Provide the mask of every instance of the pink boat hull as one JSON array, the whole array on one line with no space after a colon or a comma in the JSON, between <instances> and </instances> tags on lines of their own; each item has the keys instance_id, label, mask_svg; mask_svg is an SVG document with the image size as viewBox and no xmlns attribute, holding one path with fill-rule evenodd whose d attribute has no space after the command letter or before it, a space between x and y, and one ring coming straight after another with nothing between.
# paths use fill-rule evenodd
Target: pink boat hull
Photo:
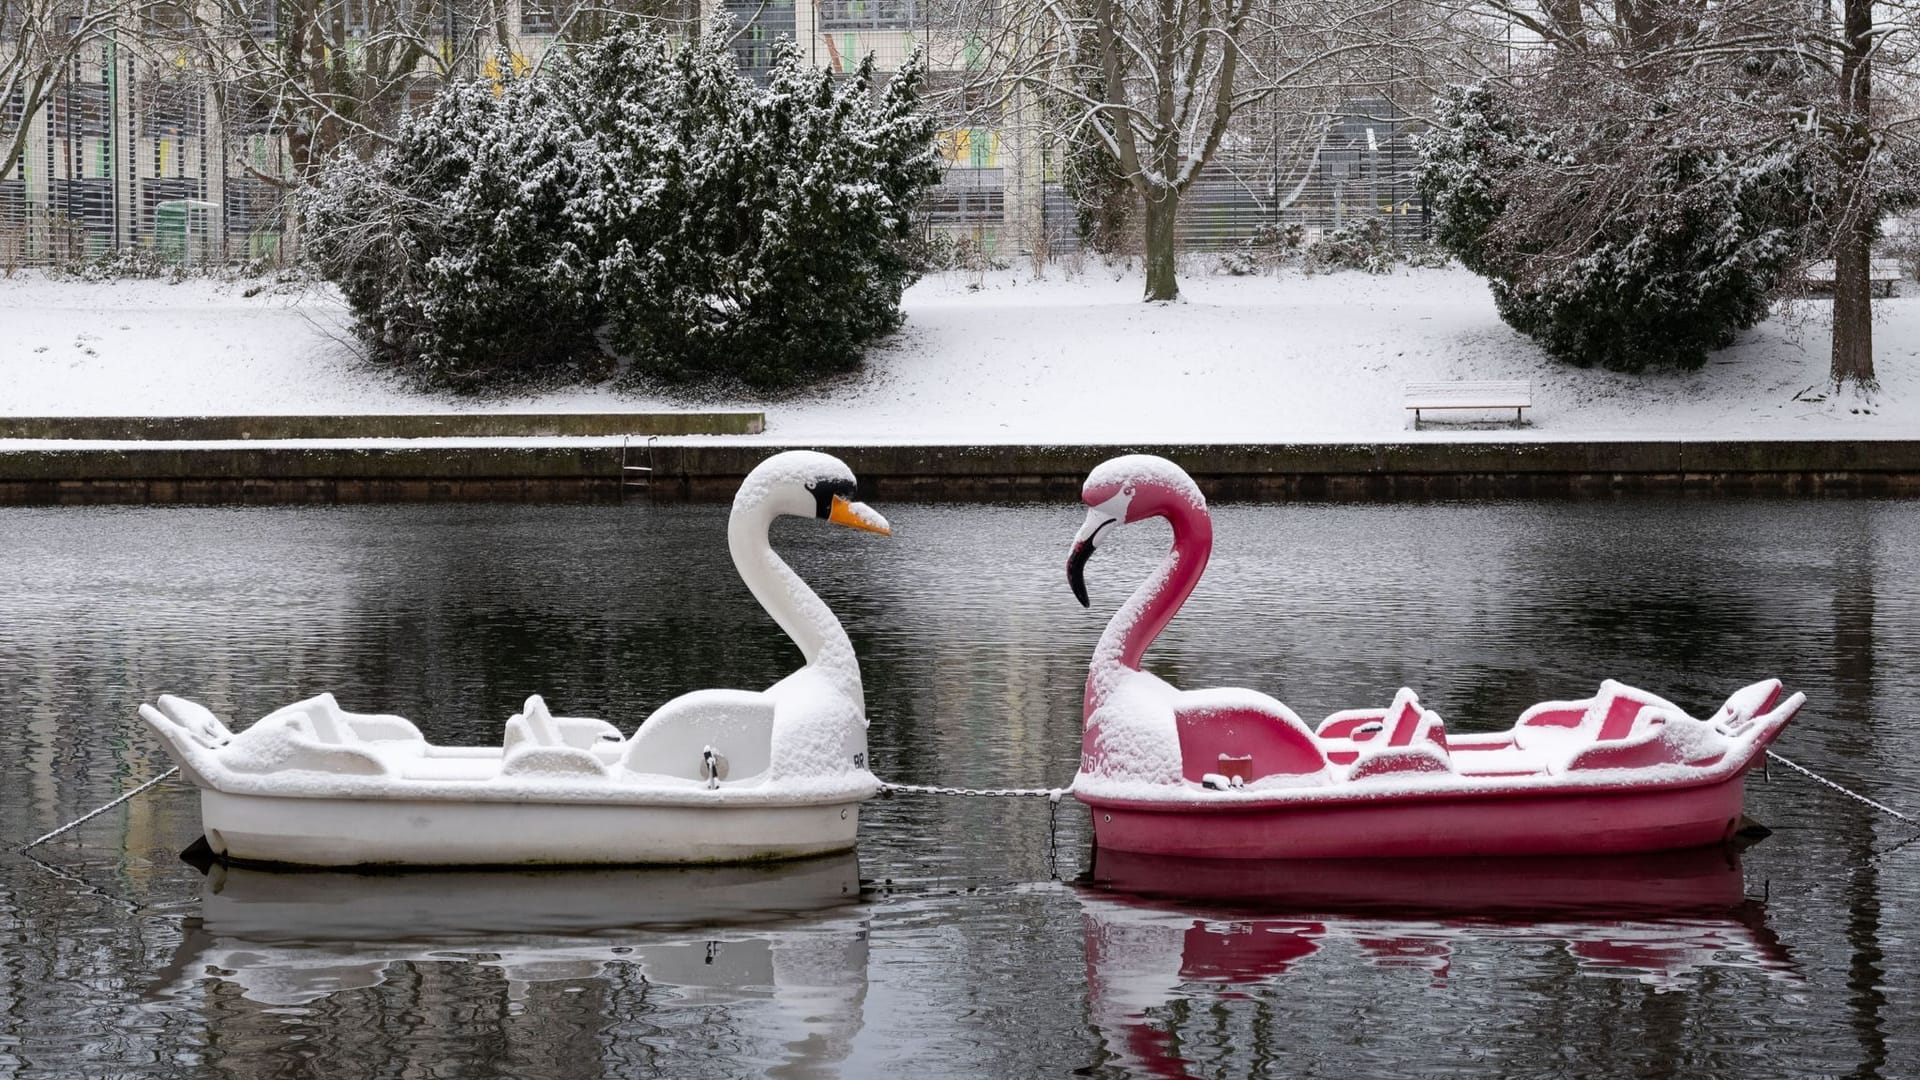
<instances>
[{"instance_id":1,"label":"pink boat hull","mask_svg":"<svg viewBox=\"0 0 1920 1080\"><path fill-rule=\"evenodd\" d=\"M1745 774L1806 701L1773 678L1746 685L1706 719L1695 718L1673 702L1608 678L1591 698L1536 703L1503 732L1450 733L1443 719L1403 686L1386 708L1342 709L1312 728L1278 699L1240 687L1180 690L1141 667L1146 651L1200 581L1212 549L1212 523L1201 491L1177 464L1148 455L1123 455L1093 469L1081 491L1089 511L1067 561L1068 584L1082 604L1090 603L1083 571L1107 530L1151 518L1165 518L1174 533L1168 556L1111 618L1089 663L1080 769L1072 791L1091 808L1097 846L1102 850L1203 859L1269 860L1633 854L1698 847L1729 840L1740 827Z\"/></svg>"},{"instance_id":2,"label":"pink boat hull","mask_svg":"<svg viewBox=\"0 0 1920 1080\"><path fill-rule=\"evenodd\" d=\"M1722 780L1692 785L1503 793L1462 793L1239 805L1142 803L1079 796L1091 807L1097 847L1113 851L1206 858L1258 859L1409 858L1436 856L1516 856L1636 853L1703 846L1727 841L1738 830L1742 811L1744 770Z\"/></svg>"}]
</instances>

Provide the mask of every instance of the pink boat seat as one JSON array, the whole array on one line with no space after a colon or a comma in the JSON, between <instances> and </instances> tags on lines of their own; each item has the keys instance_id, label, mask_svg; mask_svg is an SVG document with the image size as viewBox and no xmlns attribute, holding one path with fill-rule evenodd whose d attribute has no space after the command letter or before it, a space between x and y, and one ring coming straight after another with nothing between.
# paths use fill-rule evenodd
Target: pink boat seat
<instances>
[{"instance_id":1,"label":"pink boat seat","mask_svg":"<svg viewBox=\"0 0 1920 1080\"><path fill-rule=\"evenodd\" d=\"M1522 749L1552 751L1604 742L1626 740L1645 731L1648 725L1663 721L1662 713L1683 713L1679 708L1667 700L1611 680L1605 680L1595 697L1583 701L1542 703L1525 710L1514 728L1514 743Z\"/></svg>"},{"instance_id":2,"label":"pink boat seat","mask_svg":"<svg viewBox=\"0 0 1920 1080\"><path fill-rule=\"evenodd\" d=\"M1311 731L1295 715L1247 706L1222 704L1183 708L1176 716L1184 779L1198 783L1221 768L1221 758L1251 758L1243 780L1250 783L1265 776L1319 773L1328 762Z\"/></svg>"},{"instance_id":3,"label":"pink boat seat","mask_svg":"<svg viewBox=\"0 0 1920 1080\"><path fill-rule=\"evenodd\" d=\"M1664 764L1709 765L1719 760L1725 744L1703 739L1702 727L1672 702L1632 687L1609 680L1603 682L1596 696L1585 701L1543 703L1525 711L1513 731L1517 748L1546 756L1551 772L1566 772L1605 769L1640 769Z\"/></svg>"},{"instance_id":4,"label":"pink boat seat","mask_svg":"<svg viewBox=\"0 0 1920 1080\"><path fill-rule=\"evenodd\" d=\"M1423 773L1450 773L1454 771L1449 753L1444 745L1423 741L1413 745L1398 747L1389 746L1363 751L1347 776L1350 781L1359 781L1381 777Z\"/></svg>"},{"instance_id":5,"label":"pink boat seat","mask_svg":"<svg viewBox=\"0 0 1920 1080\"><path fill-rule=\"evenodd\" d=\"M1438 714L1421 706L1414 691L1403 687L1396 695L1392 705L1387 710L1350 710L1334 713L1320 724L1316 733L1328 760L1335 764L1352 765L1367 751L1415 747L1430 744L1440 749L1444 762L1448 742L1443 720Z\"/></svg>"}]
</instances>

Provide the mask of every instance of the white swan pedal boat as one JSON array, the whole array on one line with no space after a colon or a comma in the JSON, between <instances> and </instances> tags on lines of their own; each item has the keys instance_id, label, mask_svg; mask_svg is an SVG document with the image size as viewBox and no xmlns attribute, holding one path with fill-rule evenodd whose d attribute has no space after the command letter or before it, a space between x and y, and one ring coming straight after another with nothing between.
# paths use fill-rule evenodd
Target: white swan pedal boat
<instances>
[{"instance_id":1,"label":"white swan pedal boat","mask_svg":"<svg viewBox=\"0 0 1920 1080\"><path fill-rule=\"evenodd\" d=\"M215 856L226 861L331 866L377 865L462 866L760 862L849 850L855 845L859 804L880 787L867 765L866 720L860 673L849 639L830 609L771 548L767 531L777 515L813 517L886 535L886 520L853 499L854 477L844 464L826 454L794 450L771 457L747 476L733 504L728 533L731 555L746 586L801 650L806 664L765 691L701 690L673 699L651 714L630 737L602 719L554 716L538 695L507 721L500 745L436 746L402 716L349 713L328 693L283 707L236 733L206 707L166 694L139 712L201 794L203 833Z\"/></svg>"}]
</instances>

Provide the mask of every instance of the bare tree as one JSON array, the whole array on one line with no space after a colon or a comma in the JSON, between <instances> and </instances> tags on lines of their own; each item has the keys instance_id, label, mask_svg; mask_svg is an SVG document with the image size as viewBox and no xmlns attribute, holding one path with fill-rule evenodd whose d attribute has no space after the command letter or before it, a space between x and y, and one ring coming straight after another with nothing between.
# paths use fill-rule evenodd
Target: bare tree
<instances>
[{"instance_id":1,"label":"bare tree","mask_svg":"<svg viewBox=\"0 0 1920 1080\"><path fill-rule=\"evenodd\" d=\"M506 0L163 0L183 4L188 14L174 43L189 49L209 74L223 114L247 126L278 132L285 140L290 168L286 175L253 172L261 179L287 188L305 183L328 156L343 146L367 152L388 141L402 111L451 79L476 76L503 79L526 73L542 58L521 54L531 40L593 37L627 15L684 21L689 7L685 0L528 0L517 6Z\"/></svg>"},{"instance_id":2,"label":"bare tree","mask_svg":"<svg viewBox=\"0 0 1920 1080\"><path fill-rule=\"evenodd\" d=\"M1705 141L1753 156L1776 152L1783 132L1815 144L1821 159L1804 212L1805 257L1824 255L1834 262L1831 379L1834 385L1874 386L1870 269L1872 249L1882 217L1920 199L1920 108L1916 108L1915 51L1920 48L1914 0L1723 0L1619 0L1610 7L1557 0L1538 5L1510 0L1480 0L1480 8L1512 39L1514 29L1558 62L1574 61L1597 79L1618 80L1629 93L1682 81L1707 88L1671 126L1676 138ZM1876 94L1881 62L1893 60L1894 94ZM1755 95L1752 84L1770 78L1782 92ZM1537 66L1524 61L1512 71L1522 80L1531 78ZM1630 170L1622 169L1614 187L1632 189Z\"/></svg>"},{"instance_id":3,"label":"bare tree","mask_svg":"<svg viewBox=\"0 0 1920 1080\"><path fill-rule=\"evenodd\" d=\"M1877 386L1873 347L1870 274L1872 249L1884 213L1920 199L1920 146L1912 98L1892 97L1886 104L1901 103L1905 108L1876 107L1875 70L1879 57L1904 59L1907 91L1911 94L1915 50L1920 47L1914 4L1882 1L1883 18L1877 21L1874 0L1839 0L1838 22L1827 41L1835 75L1832 111L1826 120L1836 180L1830 254L1835 266L1832 324L1831 380L1837 388L1851 382L1867 390Z\"/></svg>"},{"instance_id":4,"label":"bare tree","mask_svg":"<svg viewBox=\"0 0 1920 1080\"><path fill-rule=\"evenodd\" d=\"M335 148L354 143L376 144L391 131L414 86L445 77L505 36L502 5L486 0L464 7L444 0L177 0L183 11L160 42L193 57L199 70L210 80L221 114L236 126L277 133L284 141L290 171L264 170L242 163L256 178L284 188L304 183Z\"/></svg>"},{"instance_id":5,"label":"bare tree","mask_svg":"<svg viewBox=\"0 0 1920 1080\"><path fill-rule=\"evenodd\" d=\"M124 18L135 17L150 4L147 0L0 0L0 178L10 175L24 156L32 122L43 108L61 76L71 68L86 45L99 42L105 31Z\"/></svg>"},{"instance_id":6,"label":"bare tree","mask_svg":"<svg viewBox=\"0 0 1920 1080\"><path fill-rule=\"evenodd\" d=\"M991 23L970 28L967 41L985 43L985 60L974 64L978 78L999 87L997 101L1022 112L1041 112L1052 134L1066 142L1092 146L1133 191L1142 213L1146 270L1145 300L1156 301L1178 298L1176 226L1183 198L1206 167L1233 141L1267 147L1291 140L1297 159L1310 163L1315 136L1347 98L1385 96L1407 78L1406 58L1437 38L1452 13L1411 0L1007 0L979 7Z\"/></svg>"}]
</instances>

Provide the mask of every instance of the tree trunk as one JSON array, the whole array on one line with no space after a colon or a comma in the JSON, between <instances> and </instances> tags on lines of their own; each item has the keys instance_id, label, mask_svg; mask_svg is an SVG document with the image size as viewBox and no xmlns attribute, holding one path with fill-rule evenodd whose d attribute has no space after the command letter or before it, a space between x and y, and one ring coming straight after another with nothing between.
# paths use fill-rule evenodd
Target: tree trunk
<instances>
[{"instance_id":1,"label":"tree trunk","mask_svg":"<svg viewBox=\"0 0 1920 1080\"><path fill-rule=\"evenodd\" d=\"M1871 242L1877 227L1877 201L1870 187L1871 142L1870 119L1871 92L1872 0L1845 0L1839 95L1843 116L1837 148L1840 212L1830 252L1835 262L1831 378L1836 388L1851 380L1861 387L1871 389L1877 384L1873 363L1870 272Z\"/></svg>"},{"instance_id":2,"label":"tree trunk","mask_svg":"<svg viewBox=\"0 0 1920 1080\"><path fill-rule=\"evenodd\" d=\"M1146 279L1144 301L1174 301L1179 295L1175 265L1175 228L1179 194L1178 189L1162 186L1148 189L1143 200Z\"/></svg>"},{"instance_id":3,"label":"tree trunk","mask_svg":"<svg viewBox=\"0 0 1920 1080\"><path fill-rule=\"evenodd\" d=\"M1871 217L1851 207L1843 216L1835 236L1831 252L1835 263L1832 320L1832 346L1831 379L1837 388L1850 380L1862 388L1873 389L1877 384L1873 359L1870 264L1873 223ZM1853 193L1856 200L1862 193Z\"/></svg>"}]
</instances>

